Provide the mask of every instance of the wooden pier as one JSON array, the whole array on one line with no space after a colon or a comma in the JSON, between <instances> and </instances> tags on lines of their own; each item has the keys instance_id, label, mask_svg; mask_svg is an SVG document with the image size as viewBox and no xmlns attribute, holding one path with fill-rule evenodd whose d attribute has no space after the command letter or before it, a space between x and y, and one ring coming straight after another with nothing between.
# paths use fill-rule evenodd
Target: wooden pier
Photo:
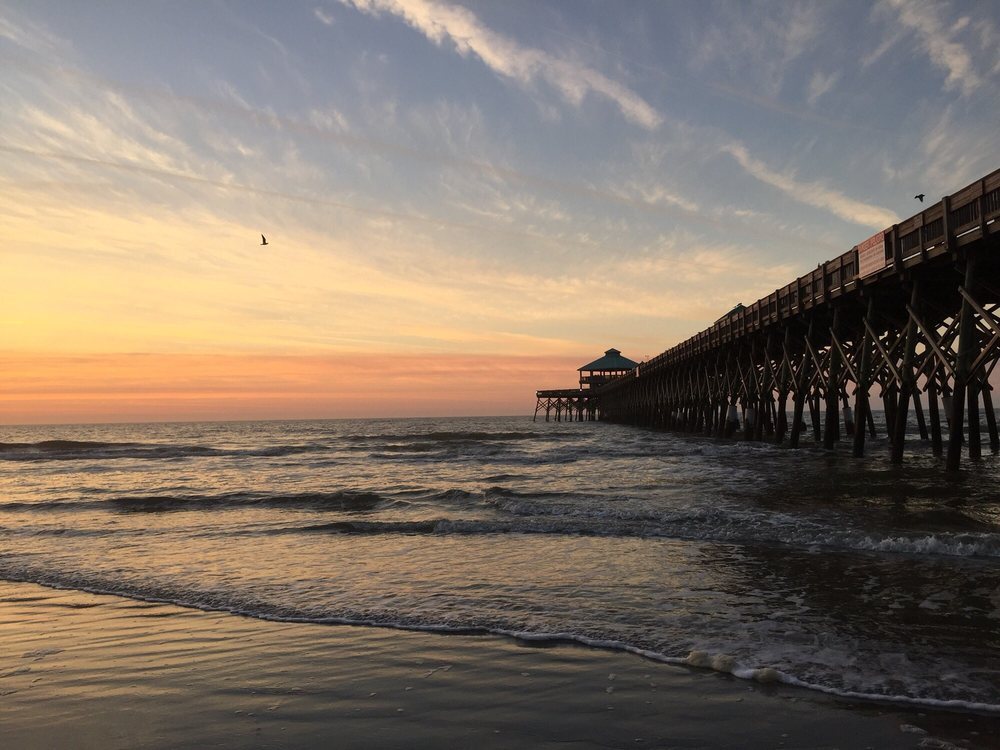
<instances>
[{"instance_id":1,"label":"wooden pier","mask_svg":"<svg viewBox=\"0 0 1000 750\"><path fill-rule=\"evenodd\" d=\"M590 418L718 436L770 441L798 448L804 431L828 449L847 436L855 456L864 456L866 435L875 435L869 400L875 389L885 411L892 462L903 461L907 421L912 408L921 439L929 442L949 470L958 470L963 451L972 459L981 457L983 418L991 452L1000 452L1000 442L989 379L1000 358L1000 173L999 169L905 221L872 236L854 248L748 306L735 309L713 325L629 372L587 392L586 411ZM566 410L572 396L551 396Z\"/></svg>"},{"instance_id":2,"label":"wooden pier","mask_svg":"<svg viewBox=\"0 0 1000 750\"><path fill-rule=\"evenodd\" d=\"M596 390L570 389L557 389L553 390L540 390L536 392L536 405L534 419L538 417L539 413L544 412L545 421L550 421L550 416L556 421L593 421L598 419Z\"/></svg>"}]
</instances>

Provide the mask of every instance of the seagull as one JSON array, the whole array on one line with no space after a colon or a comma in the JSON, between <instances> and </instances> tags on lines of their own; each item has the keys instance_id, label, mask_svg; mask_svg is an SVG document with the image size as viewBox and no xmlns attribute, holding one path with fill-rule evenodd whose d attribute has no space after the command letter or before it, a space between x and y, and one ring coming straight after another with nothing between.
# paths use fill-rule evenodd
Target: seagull
<instances>
[{"instance_id":1,"label":"seagull","mask_svg":"<svg viewBox=\"0 0 1000 750\"><path fill-rule=\"evenodd\" d=\"M262 241L260 246L264 246L268 245L268 242L263 234L261 234Z\"/></svg>"},{"instance_id":2,"label":"seagull","mask_svg":"<svg viewBox=\"0 0 1000 750\"><path fill-rule=\"evenodd\" d=\"M921 204L924 200L925 196L926 195L921 193L914 196L914 199L920 200Z\"/></svg>"}]
</instances>

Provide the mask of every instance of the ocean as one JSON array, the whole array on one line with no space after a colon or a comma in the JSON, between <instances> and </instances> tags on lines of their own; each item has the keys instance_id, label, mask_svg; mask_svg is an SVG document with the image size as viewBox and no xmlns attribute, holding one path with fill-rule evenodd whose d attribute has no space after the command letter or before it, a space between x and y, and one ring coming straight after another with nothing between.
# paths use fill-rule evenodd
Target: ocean
<instances>
[{"instance_id":1,"label":"ocean","mask_svg":"<svg viewBox=\"0 0 1000 750\"><path fill-rule=\"evenodd\" d=\"M954 476L911 434L904 466L891 466L884 438L870 443L868 459L852 459L847 441L831 454L807 445L797 452L767 444L723 441L595 422L532 422L530 417L0 427L0 578L289 622L362 625L451 633L491 633L539 643L568 641L860 699L968 711L1000 712L1000 465L990 454Z\"/></svg>"}]
</instances>

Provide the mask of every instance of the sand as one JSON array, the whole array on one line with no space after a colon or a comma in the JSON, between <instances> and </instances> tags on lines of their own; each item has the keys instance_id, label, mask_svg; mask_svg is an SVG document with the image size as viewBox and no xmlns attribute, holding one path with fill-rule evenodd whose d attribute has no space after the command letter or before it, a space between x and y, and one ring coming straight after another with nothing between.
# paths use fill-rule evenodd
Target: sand
<instances>
[{"instance_id":1,"label":"sand","mask_svg":"<svg viewBox=\"0 0 1000 750\"><path fill-rule=\"evenodd\" d=\"M540 647L491 636L447 635L331 625L281 623L19 583L0 582L0 748L477 748L984 748L996 746L1000 719L848 702L784 686L766 686L707 671L660 664L631 655L563 644Z\"/></svg>"}]
</instances>

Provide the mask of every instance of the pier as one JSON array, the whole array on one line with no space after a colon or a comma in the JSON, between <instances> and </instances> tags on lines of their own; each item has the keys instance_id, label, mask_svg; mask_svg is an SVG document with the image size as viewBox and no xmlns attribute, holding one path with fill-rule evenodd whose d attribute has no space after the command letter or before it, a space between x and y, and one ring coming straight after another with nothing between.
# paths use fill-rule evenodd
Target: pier
<instances>
[{"instance_id":1,"label":"pier","mask_svg":"<svg viewBox=\"0 0 1000 750\"><path fill-rule=\"evenodd\" d=\"M536 410L572 416L721 437L735 437L799 447L804 432L828 449L847 437L855 456L864 456L866 435L875 436L871 397L882 400L893 463L903 462L907 421L912 409L920 435L951 471L958 470L964 452L973 460L982 456L984 422L990 451L998 453L1000 444L989 378L1000 359L1000 173L999 169L902 222L873 235L846 252L748 306L737 306L710 327L642 364L592 387L561 391L538 391Z\"/></svg>"}]
</instances>

